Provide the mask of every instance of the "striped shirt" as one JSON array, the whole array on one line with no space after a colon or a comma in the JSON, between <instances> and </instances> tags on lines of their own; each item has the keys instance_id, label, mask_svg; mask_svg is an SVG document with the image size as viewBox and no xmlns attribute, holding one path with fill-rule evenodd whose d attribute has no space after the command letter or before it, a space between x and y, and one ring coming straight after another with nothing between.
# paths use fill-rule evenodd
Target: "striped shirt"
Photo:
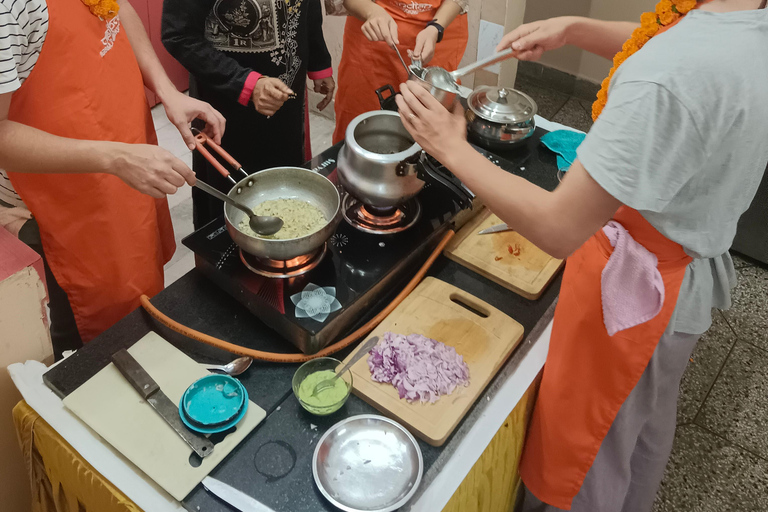
<instances>
[{"instance_id":1,"label":"striped shirt","mask_svg":"<svg viewBox=\"0 0 768 512\"><path fill-rule=\"evenodd\" d=\"M38 59L48 30L48 8L45 0L0 0L0 95L15 92L30 74ZM5 172L0 169L0 207L4 204L16 207L24 207L22 201L13 188Z\"/></svg>"}]
</instances>

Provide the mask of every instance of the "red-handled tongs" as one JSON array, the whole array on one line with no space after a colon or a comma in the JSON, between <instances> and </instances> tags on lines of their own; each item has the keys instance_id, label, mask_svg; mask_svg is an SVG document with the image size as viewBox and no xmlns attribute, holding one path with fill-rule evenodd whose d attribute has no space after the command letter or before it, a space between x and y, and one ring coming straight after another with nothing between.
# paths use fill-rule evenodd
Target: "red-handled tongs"
<instances>
[{"instance_id":1,"label":"red-handled tongs","mask_svg":"<svg viewBox=\"0 0 768 512\"><path fill-rule=\"evenodd\" d=\"M244 177L248 177L249 173L244 170L243 166L228 153L203 132L193 127L192 131L195 136L196 148L221 175L230 180L233 185L238 181L234 179L229 171L208 150L206 146L210 148L215 152L238 172L242 173Z\"/></svg>"}]
</instances>

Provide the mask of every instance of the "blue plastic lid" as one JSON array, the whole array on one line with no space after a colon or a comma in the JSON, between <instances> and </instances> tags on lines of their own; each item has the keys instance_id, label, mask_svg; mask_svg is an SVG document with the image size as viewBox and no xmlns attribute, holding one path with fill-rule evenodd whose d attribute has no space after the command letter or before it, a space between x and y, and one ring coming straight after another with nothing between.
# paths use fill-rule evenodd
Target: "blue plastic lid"
<instances>
[{"instance_id":1,"label":"blue plastic lid","mask_svg":"<svg viewBox=\"0 0 768 512\"><path fill-rule=\"evenodd\" d=\"M194 382L187 390L182 398L182 408L185 415L188 419L202 427L210 427L230 422L242 411L245 400L246 393L244 388L237 379L226 375L209 375Z\"/></svg>"}]
</instances>

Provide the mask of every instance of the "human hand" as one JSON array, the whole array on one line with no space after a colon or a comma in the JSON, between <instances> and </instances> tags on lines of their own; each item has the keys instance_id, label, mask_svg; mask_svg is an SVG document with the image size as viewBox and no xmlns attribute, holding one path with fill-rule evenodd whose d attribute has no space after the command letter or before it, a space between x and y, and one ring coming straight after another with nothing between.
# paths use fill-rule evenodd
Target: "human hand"
<instances>
[{"instance_id":1,"label":"human hand","mask_svg":"<svg viewBox=\"0 0 768 512\"><path fill-rule=\"evenodd\" d=\"M318 93L325 94L325 98L317 105L318 110L322 111L327 107L332 100L335 87L335 82L332 76L327 78L313 80L314 84L314 91Z\"/></svg>"},{"instance_id":2,"label":"human hand","mask_svg":"<svg viewBox=\"0 0 768 512\"><path fill-rule=\"evenodd\" d=\"M252 94L252 99L256 110L263 115L269 117L275 114L289 98L295 94L287 85L277 78L262 76L258 80Z\"/></svg>"},{"instance_id":3,"label":"human hand","mask_svg":"<svg viewBox=\"0 0 768 512\"><path fill-rule=\"evenodd\" d=\"M401 119L404 126L418 144L428 153L447 166L450 153L466 144L467 127L462 106L457 103L454 108L453 113L449 111L423 87L417 85L411 86L405 83L400 86L401 94L396 97Z\"/></svg>"},{"instance_id":4,"label":"human hand","mask_svg":"<svg viewBox=\"0 0 768 512\"><path fill-rule=\"evenodd\" d=\"M156 198L162 198L169 194L173 194L186 183L193 186L196 180L194 172L182 161L166 150L154 145L115 143L106 143L107 166L106 171L118 177L131 187L141 192Z\"/></svg>"},{"instance_id":5,"label":"human hand","mask_svg":"<svg viewBox=\"0 0 768 512\"><path fill-rule=\"evenodd\" d=\"M204 132L219 145L224 134L226 121L224 117L209 104L193 98L174 90L172 94L162 100L168 119L175 125L190 150L195 148L195 138L190 128L190 123L196 118L202 119L206 124Z\"/></svg>"},{"instance_id":6,"label":"human hand","mask_svg":"<svg viewBox=\"0 0 768 512\"><path fill-rule=\"evenodd\" d=\"M399 45L398 32L398 28L396 23L392 17L380 6L374 4L362 27L362 31L368 40L373 42L384 41L390 46Z\"/></svg>"},{"instance_id":7,"label":"human hand","mask_svg":"<svg viewBox=\"0 0 768 512\"><path fill-rule=\"evenodd\" d=\"M522 25L503 37L496 49L496 52L509 48L515 52L514 57L520 60L535 61L539 60L544 52L562 47L567 44L567 32L573 21L573 17L557 17L549 19L530 23Z\"/></svg>"},{"instance_id":8,"label":"human hand","mask_svg":"<svg viewBox=\"0 0 768 512\"><path fill-rule=\"evenodd\" d=\"M428 64L434 56L435 49L439 33L437 28L433 26L428 26L417 35L414 49L412 53L413 58L421 60L423 66Z\"/></svg>"}]
</instances>

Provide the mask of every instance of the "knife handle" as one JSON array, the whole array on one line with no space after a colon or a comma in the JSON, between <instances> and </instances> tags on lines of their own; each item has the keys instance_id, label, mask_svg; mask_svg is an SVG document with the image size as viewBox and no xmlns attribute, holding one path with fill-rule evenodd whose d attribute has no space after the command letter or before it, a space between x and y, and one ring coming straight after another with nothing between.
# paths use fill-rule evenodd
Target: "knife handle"
<instances>
[{"instance_id":1,"label":"knife handle","mask_svg":"<svg viewBox=\"0 0 768 512\"><path fill-rule=\"evenodd\" d=\"M112 355L112 362L142 397L145 400L151 396L159 390L159 386L125 348Z\"/></svg>"}]
</instances>

